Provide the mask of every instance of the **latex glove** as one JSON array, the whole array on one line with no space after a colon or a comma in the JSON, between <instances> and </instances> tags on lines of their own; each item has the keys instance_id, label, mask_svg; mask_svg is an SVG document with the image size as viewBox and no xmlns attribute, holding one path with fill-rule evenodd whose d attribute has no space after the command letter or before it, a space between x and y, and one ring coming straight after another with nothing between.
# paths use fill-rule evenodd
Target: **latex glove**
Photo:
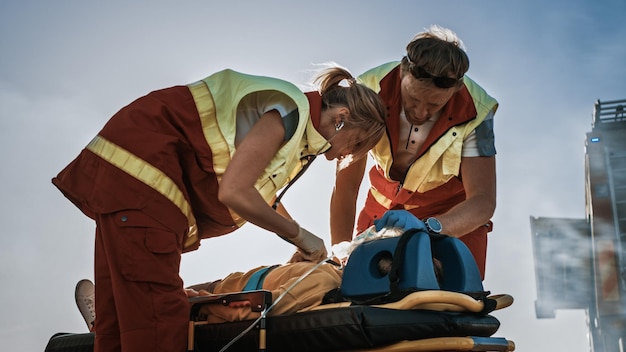
<instances>
[{"instance_id":1,"label":"latex glove","mask_svg":"<svg viewBox=\"0 0 626 352\"><path fill-rule=\"evenodd\" d=\"M377 231L379 231L385 227L392 228L392 227L401 228L405 231L412 229L416 229L420 230L427 231L427 229L424 223L408 211L406 210L389 210L379 219L373 221Z\"/></svg>"},{"instance_id":2,"label":"latex glove","mask_svg":"<svg viewBox=\"0 0 626 352\"><path fill-rule=\"evenodd\" d=\"M295 254L299 254L298 258L292 257L291 261L300 261L300 258L305 261L319 262L328 256L323 240L300 226L299 232L297 236L288 240L298 247L298 252Z\"/></svg>"}]
</instances>

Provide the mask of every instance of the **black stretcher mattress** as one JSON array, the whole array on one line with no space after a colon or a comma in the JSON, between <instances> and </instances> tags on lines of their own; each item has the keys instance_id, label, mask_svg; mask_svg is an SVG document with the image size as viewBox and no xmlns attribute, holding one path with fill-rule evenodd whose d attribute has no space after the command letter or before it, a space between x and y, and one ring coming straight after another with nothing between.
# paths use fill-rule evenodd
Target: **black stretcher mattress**
<instances>
[{"instance_id":1,"label":"black stretcher mattress","mask_svg":"<svg viewBox=\"0 0 626 352\"><path fill-rule=\"evenodd\" d=\"M379 347L405 340L412 340L437 337L459 337L470 336L489 337L497 331L500 325L499 321L491 315L480 315L464 313L440 312L425 310L394 310L369 306L352 306L327 310L320 310L267 318L267 349L272 352L287 351L335 351ZM251 322L237 322L214 325L205 325L197 326L195 340L197 351L205 352L218 351L248 326ZM258 330L252 330L231 347L228 351L254 351L258 349Z\"/></svg>"},{"instance_id":2,"label":"black stretcher mattress","mask_svg":"<svg viewBox=\"0 0 626 352\"><path fill-rule=\"evenodd\" d=\"M267 332L267 350L273 352L290 351L336 351L379 347L406 340L413 340L438 337L462 337L467 336L490 337L498 330L500 323L494 316L467 313L441 312L422 310L396 310L367 306L351 306L346 307L312 311L282 316L268 317L266 322ZM218 351L249 326L251 321L218 324L198 325L195 329L195 350L199 352ZM93 334L58 334L52 337L45 352L84 352L93 350ZM253 329L231 346L227 351L258 351L258 329Z\"/></svg>"}]
</instances>

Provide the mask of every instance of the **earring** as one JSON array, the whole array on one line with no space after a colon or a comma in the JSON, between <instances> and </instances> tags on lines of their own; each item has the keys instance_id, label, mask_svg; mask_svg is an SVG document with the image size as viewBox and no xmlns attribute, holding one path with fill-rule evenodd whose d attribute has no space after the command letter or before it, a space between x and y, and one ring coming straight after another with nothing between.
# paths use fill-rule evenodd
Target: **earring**
<instances>
[{"instance_id":1,"label":"earring","mask_svg":"<svg viewBox=\"0 0 626 352\"><path fill-rule=\"evenodd\" d=\"M335 128L336 132L337 132L343 128L345 124L343 120L339 122L340 123L335 124Z\"/></svg>"}]
</instances>

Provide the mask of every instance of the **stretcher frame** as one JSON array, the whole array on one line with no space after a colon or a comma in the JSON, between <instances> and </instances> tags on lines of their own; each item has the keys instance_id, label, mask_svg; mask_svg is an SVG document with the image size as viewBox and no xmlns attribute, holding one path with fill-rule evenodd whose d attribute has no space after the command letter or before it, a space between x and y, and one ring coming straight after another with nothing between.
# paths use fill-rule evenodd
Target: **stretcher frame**
<instances>
[{"instance_id":1,"label":"stretcher frame","mask_svg":"<svg viewBox=\"0 0 626 352\"><path fill-rule=\"evenodd\" d=\"M235 345L225 351L275 351L271 343L279 340L273 337L272 322L286 319L299 318L302 325L311 325L307 320L317 320L327 315L337 324L335 333L325 340L333 342L347 331L362 326L354 322L359 316L367 320L376 320L376 314L398 314L399 323L405 325L405 320L412 323L414 317L426 316L428 320L441 315L457 314L470 321L477 321L486 325L485 329L472 329L473 334L454 336L431 336L432 331L420 332L416 339L403 338L380 345L367 347L365 342L339 349L330 346L318 350L352 352L475 351L515 351L515 345L512 341L499 337L492 336L499 326L497 319L488 315L484 316L478 312L483 310L484 303L462 294L438 291L423 291L413 293L399 301L388 304L365 306L352 304L348 302L321 305L311 311L276 317L270 316L261 319L252 326L253 320L234 323L218 324L208 324L199 314L200 307L207 304L218 304L227 306L233 303L240 304L244 302L255 312L264 313L271 305L271 292L264 290L224 294L196 297L190 299L189 343L188 350L197 352L216 351L226 345L226 341L208 350L199 344L205 338L203 329L213 325L226 325L234 327L238 334L248 328L252 328L246 339L253 340L253 347L245 348ZM94 333L59 333L52 336L46 347L45 352L86 352L93 351ZM488 296L496 301L495 310L506 308L513 303L513 298L508 295ZM292 349L288 346L277 350L301 350L296 348ZM347 315L351 319L344 319Z\"/></svg>"},{"instance_id":2,"label":"stretcher frame","mask_svg":"<svg viewBox=\"0 0 626 352\"><path fill-rule=\"evenodd\" d=\"M266 319L265 313L272 303L272 295L270 291L264 290L255 290L252 291L224 294L214 294L206 296L193 297L189 299L190 303L190 317L188 333L188 351L191 352L195 351L195 331L197 326L206 325L207 321L198 321L199 311L202 305L213 304L218 304L226 306L236 302L245 302L246 305L249 306L252 312L258 312L261 314L258 322L259 338L259 351L266 351Z\"/></svg>"},{"instance_id":3,"label":"stretcher frame","mask_svg":"<svg viewBox=\"0 0 626 352\"><path fill-rule=\"evenodd\" d=\"M262 313L257 322L252 321L240 322L239 326L247 326L256 329L258 351L273 351L268 348L268 328L267 320L275 317L266 317L262 314L271 306L271 292L263 290L196 297L190 299L191 311L189 326L189 340L188 351L204 351L205 349L197 350L196 337L203 334L196 331L200 328L208 329L212 325L216 326L222 324L209 324L199 316L199 310L203 305L218 304L226 306L236 302L246 302L252 311ZM378 309L391 311L387 314L399 314L403 311L411 310L425 314L461 314L462 318L476 319L479 323L486 319L487 325L492 324L495 318L490 316L482 317L480 313L484 308L484 303L467 295L459 293L442 291L423 291L412 293L403 299L394 303L368 306L363 309ZM401 340L394 343L364 348L355 348L335 349L329 346L325 350L352 352L378 352L387 351L391 352L428 351L495 351L502 352L515 350L514 342L501 337L483 336L445 336L443 337L424 337L414 340ZM333 311L344 309L360 309L359 305L355 305L348 302L322 305L313 309L309 314L318 314L315 319L319 320L320 314L334 315ZM510 296L505 294L488 297L496 302L494 309L502 309L511 305L514 299ZM232 351L241 351L243 347L239 346ZM304 320L308 314L296 313L301 315ZM245 350L255 350L247 348Z\"/></svg>"},{"instance_id":4,"label":"stretcher frame","mask_svg":"<svg viewBox=\"0 0 626 352\"><path fill-rule=\"evenodd\" d=\"M244 291L189 298L190 314L187 349L194 352L251 351L291 352L295 350L307 352L320 350L341 352L478 351L508 352L515 350L515 344L507 339L493 336L501 324L490 312L507 307L514 303L510 295L491 295L483 289L478 270L469 250L458 239L433 237L429 234L415 230L408 230L399 238L387 238L360 245L352 254L345 268L338 303L324 304L306 311L274 316L268 314L273 304L280 301L281 295L273 303L271 291L264 290ZM94 334L61 334L53 335L46 347L46 352L93 352ZM217 304L228 307L246 307L260 315L256 320L209 324L210 309L201 311L204 306ZM388 275L378 275L369 269L383 251L394 252L391 269ZM449 269L441 282L434 276L432 259L436 255ZM413 257L404 261L405 252L413 253Z\"/></svg>"}]
</instances>

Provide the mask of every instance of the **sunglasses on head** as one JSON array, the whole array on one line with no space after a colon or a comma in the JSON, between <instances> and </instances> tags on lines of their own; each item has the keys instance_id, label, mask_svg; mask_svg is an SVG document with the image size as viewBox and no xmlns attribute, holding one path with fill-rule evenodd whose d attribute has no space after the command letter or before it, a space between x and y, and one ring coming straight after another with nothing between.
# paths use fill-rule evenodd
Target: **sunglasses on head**
<instances>
[{"instance_id":1,"label":"sunglasses on head","mask_svg":"<svg viewBox=\"0 0 626 352\"><path fill-rule=\"evenodd\" d=\"M459 82L461 78L458 79L449 77L439 76L435 76L428 72L422 67L416 65L407 58L409 65L409 70L413 76L417 79L429 79L433 82L436 87L443 88L450 88L456 86Z\"/></svg>"}]
</instances>

